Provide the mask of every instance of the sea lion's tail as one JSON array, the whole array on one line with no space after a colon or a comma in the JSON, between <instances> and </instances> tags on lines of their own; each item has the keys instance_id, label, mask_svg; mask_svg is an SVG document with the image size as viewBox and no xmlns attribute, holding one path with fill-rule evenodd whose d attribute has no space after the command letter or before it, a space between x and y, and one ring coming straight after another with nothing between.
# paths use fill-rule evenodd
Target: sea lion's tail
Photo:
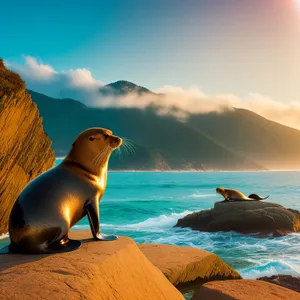
<instances>
[{"instance_id":1,"label":"sea lion's tail","mask_svg":"<svg viewBox=\"0 0 300 300\"><path fill-rule=\"evenodd\" d=\"M256 194L251 194L247 197L255 200L264 200L270 197L271 196L264 197L264 198Z\"/></svg>"}]
</instances>

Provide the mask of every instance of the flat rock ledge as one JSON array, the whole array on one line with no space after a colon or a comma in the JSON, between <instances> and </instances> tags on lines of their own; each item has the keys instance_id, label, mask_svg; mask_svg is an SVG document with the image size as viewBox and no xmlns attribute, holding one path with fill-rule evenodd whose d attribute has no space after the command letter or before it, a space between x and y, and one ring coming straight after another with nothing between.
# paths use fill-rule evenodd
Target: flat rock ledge
<instances>
[{"instance_id":1,"label":"flat rock ledge","mask_svg":"<svg viewBox=\"0 0 300 300\"><path fill-rule=\"evenodd\" d=\"M300 231L300 212L295 210L285 208L281 205L274 203L262 201L240 201L236 202L216 202L213 209L199 211L188 215L183 218L178 220L176 227L189 227L195 230L210 232L223 231L234 231L242 233L249 233L272 234L275 236L281 236L290 233Z\"/></svg>"},{"instance_id":2,"label":"flat rock ledge","mask_svg":"<svg viewBox=\"0 0 300 300\"><path fill-rule=\"evenodd\" d=\"M77 231L72 233L71 237L83 240L84 242L81 248L73 252L49 255L22 255L16 254L0 255L0 299L14 299L18 300L29 299L87 299L91 300L96 299L141 300L157 300L161 299L184 300L182 295L167 279L158 268L152 265L139 249L135 242L131 238L121 237L117 240L112 242L99 242L91 240L86 232Z\"/></svg>"},{"instance_id":3,"label":"flat rock ledge","mask_svg":"<svg viewBox=\"0 0 300 300\"><path fill-rule=\"evenodd\" d=\"M299 293L300 293L300 277L298 276L284 275L278 274L268 277L263 277L256 279L258 280L262 280L271 283L276 284L295 291ZM300 299L300 294L299 297Z\"/></svg>"},{"instance_id":4,"label":"flat rock ledge","mask_svg":"<svg viewBox=\"0 0 300 300\"><path fill-rule=\"evenodd\" d=\"M201 286L192 297L192 300L300 300L300 294L291 290L277 285L262 281L256 280L229 280L225 281L216 281L207 283Z\"/></svg>"},{"instance_id":5,"label":"flat rock ledge","mask_svg":"<svg viewBox=\"0 0 300 300\"><path fill-rule=\"evenodd\" d=\"M240 274L237 272L216 255L207 251L189 247L167 245L147 244L140 244L139 248L150 261L155 266L162 271L162 272L170 282L178 288L184 288L190 285L203 283L214 280L237 279L241 278Z\"/></svg>"}]
</instances>

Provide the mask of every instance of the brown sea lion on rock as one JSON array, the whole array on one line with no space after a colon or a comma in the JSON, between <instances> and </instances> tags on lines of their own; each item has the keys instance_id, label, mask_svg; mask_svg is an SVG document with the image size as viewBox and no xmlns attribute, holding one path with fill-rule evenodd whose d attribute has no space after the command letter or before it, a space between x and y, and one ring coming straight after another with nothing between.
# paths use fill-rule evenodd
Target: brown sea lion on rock
<instances>
[{"instance_id":1,"label":"brown sea lion on rock","mask_svg":"<svg viewBox=\"0 0 300 300\"><path fill-rule=\"evenodd\" d=\"M216 192L223 196L225 198L224 202L229 201L257 201L266 199L270 196L268 196L264 198L256 194L251 194L247 197L242 193L236 190L223 188L224 187L218 187L217 189L216 187Z\"/></svg>"},{"instance_id":2,"label":"brown sea lion on rock","mask_svg":"<svg viewBox=\"0 0 300 300\"><path fill-rule=\"evenodd\" d=\"M39 176L26 186L16 201L10 214L9 227L9 232L11 243L8 247L3 249L0 253L10 252L27 253L45 253L66 252L74 250L81 246L81 241L69 240L68 235L70 228L80 221L87 214L94 239L102 241L116 240L117 236L107 236L100 234L99 211L99 202L104 193L106 187L108 163L111 153L122 144L122 139L113 135L111 131L103 128L92 128L83 132L76 138L69 153L61 164Z\"/></svg>"}]
</instances>

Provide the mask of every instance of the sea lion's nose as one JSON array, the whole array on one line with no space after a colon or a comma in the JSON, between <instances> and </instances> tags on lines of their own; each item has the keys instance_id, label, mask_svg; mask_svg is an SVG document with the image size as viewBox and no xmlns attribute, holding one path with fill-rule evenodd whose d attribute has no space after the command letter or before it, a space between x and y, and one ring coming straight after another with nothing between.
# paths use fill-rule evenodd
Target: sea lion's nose
<instances>
[{"instance_id":1,"label":"sea lion's nose","mask_svg":"<svg viewBox=\"0 0 300 300\"><path fill-rule=\"evenodd\" d=\"M117 146L120 146L122 143L122 139L121 138L117 136L113 136L112 142Z\"/></svg>"}]
</instances>

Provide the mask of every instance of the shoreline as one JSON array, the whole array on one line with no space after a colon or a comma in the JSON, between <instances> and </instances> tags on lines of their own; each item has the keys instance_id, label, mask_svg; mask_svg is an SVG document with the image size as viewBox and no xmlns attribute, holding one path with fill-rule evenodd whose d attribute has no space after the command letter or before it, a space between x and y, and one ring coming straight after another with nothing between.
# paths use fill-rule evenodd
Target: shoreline
<instances>
[{"instance_id":1,"label":"shoreline","mask_svg":"<svg viewBox=\"0 0 300 300\"><path fill-rule=\"evenodd\" d=\"M187 169L172 169L168 170L152 169L142 170L128 169L111 169L113 170L108 170L108 172L115 173L249 173L270 172L299 172L300 170L300 169L271 169L251 170L213 170L215 169L207 170ZM56 161L58 160L62 160L66 157L55 157Z\"/></svg>"}]
</instances>

